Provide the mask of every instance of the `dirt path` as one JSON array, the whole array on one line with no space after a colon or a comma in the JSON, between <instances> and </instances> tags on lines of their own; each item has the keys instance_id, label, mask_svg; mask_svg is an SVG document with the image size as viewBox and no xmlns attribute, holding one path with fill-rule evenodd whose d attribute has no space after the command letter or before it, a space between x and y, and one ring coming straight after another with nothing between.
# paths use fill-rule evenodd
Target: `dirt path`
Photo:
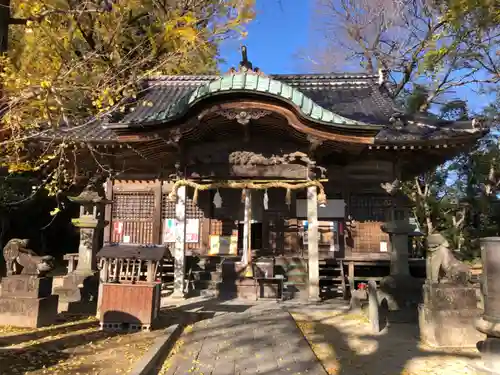
<instances>
[{"instance_id":1,"label":"dirt path","mask_svg":"<svg viewBox=\"0 0 500 375\"><path fill-rule=\"evenodd\" d=\"M308 311L304 310L291 313L316 354L330 375L363 375L367 374L380 375L466 375L475 373L469 366L480 354L474 349L448 351L436 350L418 344L418 326L407 324L399 324L388 327L386 332L376 335L370 334L369 325L364 316L345 313L338 311Z\"/></svg>"}]
</instances>

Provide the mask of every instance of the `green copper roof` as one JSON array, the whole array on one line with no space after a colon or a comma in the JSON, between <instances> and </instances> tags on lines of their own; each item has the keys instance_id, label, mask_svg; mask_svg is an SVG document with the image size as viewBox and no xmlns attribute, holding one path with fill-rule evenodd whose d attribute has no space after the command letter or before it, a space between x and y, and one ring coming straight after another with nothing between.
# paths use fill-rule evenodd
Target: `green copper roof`
<instances>
[{"instance_id":1,"label":"green copper roof","mask_svg":"<svg viewBox=\"0 0 500 375\"><path fill-rule=\"evenodd\" d=\"M306 96L299 90L287 84L271 78L248 72L241 72L234 74L228 74L212 81L197 87L183 96L163 110L147 117L145 121L167 121L183 115L194 105L202 100L212 96L238 92L245 93L253 93L272 96L294 105L304 117L314 121L326 124L352 126L354 125L369 128L380 128L380 125L369 124L347 118L334 113L331 111L322 107Z\"/></svg>"}]
</instances>

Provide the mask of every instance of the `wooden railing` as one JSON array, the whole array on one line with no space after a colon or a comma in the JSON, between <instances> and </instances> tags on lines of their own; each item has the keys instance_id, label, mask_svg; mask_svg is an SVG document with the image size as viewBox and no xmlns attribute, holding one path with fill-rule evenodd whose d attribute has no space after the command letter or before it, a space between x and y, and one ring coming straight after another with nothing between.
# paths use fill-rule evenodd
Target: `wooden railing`
<instances>
[{"instance_id":1,"label":"wooden railing","mask_svg":"<svg viewBox=\"0 0 500 375\"><path fill-rule=\"evenodd\" d=\"M70 253L64 255L63 259L68 262L67 268L67 272L68 274L72 272L76 269L78 261L79 254L77 253Z\"/></svg>"}]
</instances>

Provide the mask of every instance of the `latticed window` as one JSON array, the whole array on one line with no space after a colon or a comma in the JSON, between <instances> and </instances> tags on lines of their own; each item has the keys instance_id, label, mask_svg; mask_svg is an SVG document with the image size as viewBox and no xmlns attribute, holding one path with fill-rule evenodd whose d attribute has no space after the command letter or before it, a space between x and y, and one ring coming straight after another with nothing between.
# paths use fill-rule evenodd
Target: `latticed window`
<instances>
[{"instance_id":1,"label":"latticed window","mask_svg":"<svg viewBox=\"0 0 500 375\"><path fill-rule=\"evenodd\" d=\"M155 200L153 192L121 192L114 194L114 200L112 210L112 242L139 244L153 244L153 227Z\"/></svg>"},{"instance_id":2,"label":"latticed window","mask_svg":"<svg viewBox=\"0 0 500 375\"><path fill-rule=\"evenodd\" d=\"M392 200L385 197L377 197L365 195L353 195L350 199L349 211L353 218L357 221L378 221L382 222L386 220L386 216L387 208L392 205Z\"/></svg>"},{"instance_id":3,"label":"latticed window","mask_svg":"<svg viewBox=\"0 0 500 375\"><path fill-rule=\"evenodd\" d=\"M191 196L192 192L188 190L186 200L186 219L203 219L205 215L202 209L198 205L194 203ZM163 194L162 213L162 219L171 218L175 218L175 212L176 202L168 199L168 194ZM204 192L200 193L199 201L201 196Z\"/></svg>"},{"instance_id":4,"label":"latticed window","mask_svg":"<svg viewBox=\"0 0 500 375\"><path fill-rule=\"evenodd\" d=\"M118 193L114 195L113 214L113 218L124 220L152 220L154 213L154 197L153 193L145 192L128 192L126 193Z\"/></svg>"}]
</instances>

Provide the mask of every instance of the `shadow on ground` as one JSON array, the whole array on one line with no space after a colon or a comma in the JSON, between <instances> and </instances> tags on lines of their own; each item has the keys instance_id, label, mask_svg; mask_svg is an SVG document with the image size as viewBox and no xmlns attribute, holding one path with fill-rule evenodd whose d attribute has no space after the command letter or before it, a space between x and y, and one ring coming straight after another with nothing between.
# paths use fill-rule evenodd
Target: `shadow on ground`
<instances>
[{"instance_id":1,"label":"shadow on ground","mask_svg":"<svg viewBox=\"0 0 500 375\"><path fill-rule=\"evenodd\" d=\"M353 330L348 333L339 329L332 324L332 316L321 318L308 313L302 312L298 323L319 355L323 361L324 366L328 373L338 375L379 374L413 374L423 373L436 374L442 372L431 372L433 368L442 370L447 366L445 362L446 358L453 359L452 363L458 367L450 372L441 373L463 373L467 362L479 357L479 353L472 348L460 352L428 348L424 348L420 345L418 324L404 324L390 323L381 334L366 334L367 328L361 332ZM417 360L425 363L422 368L415 364L409 366L412 360ZM340 319L349 319L349 313L340 313ZM352 327L358 323L353 322ZM345 326L350 326L348 321Z\"/></svg>"},{"instance_id":2,"label":"shadow on ground","mask_svg":"<svg viewBox=\"0 0 500 375\"><path fill-rule=\"evenodd\" d=\"M333 325L331 319L336 316L348 321L350 314L333 305L331 311L325 311L321 308L303 306L298 313L310 327L305 330L299 318L297 326L287 310L294 305L282 305L271 302L256 305L235 299L230 305L216 300L198 302L164 310L166 312L188 312L192 314L201 314L200 320L193 325L192 330L181 336L179 350L165 361L162 374L181 375L188 373L210 373L214 375L245 373L250 372L268 375L279 373L321 375L329 374L342 375L383 374L391 375L467 373L464 369L465 363L478 357L479 353L473 349L461 353L443 350L424 348L419 344L418 324L389 324L382 334L368 334L368 323L362 322L363 329L355 328L361 324L353 319L350 330L340 329ZM321 366L311 348L317 353L323 351ZM450 364L457 367L451 368L446 372L439 372ZM303 329L310 342L309 346L300 330ZM326 315L318 318L319 310Z\"/></svg>"},{"instance_id":3,"label":"shadow on ground","mask_svg":"<svg viewBox=\"0 0 500 375\"><path fill-rule=\"evenodd\" d=\"M115 336L118 334L99 331L83 332L79 334L75 334L51 339L51 335L69 333L78 329L85 330L85 328L80 327L76 328L76 326L64 327L66 330L55 330L41 331L47 335L38 337L38 339L46 339L48 340L40 343L36 342L21 348L0 348L0 362L2 365L2 375L18 374L50 367L71 357L71 354L64 351L91 343L95 343ZM25 335L16 335L16 344L29 343L29 334ZM98 328L98 323L93 322L84 326L90 328ZM21 341L24 337L27 341Z\"/></svg>"},{"instance_id":4,"label":"shadow on ground","mask_svg":"<svg viewBox=\"0 0 500 375\"><path fill-rule=\"evenodd\" d=\"M82 330L93 327L96 327L96 321L84 321L84 322L61 326L57 326L53 328L44 329L42 330L30 331L22 333L5 336L0 336L0 347L2 347L14 345L18 345L28 341L39 340L47 337L59 335L68 334L75 331Z\"/></svg>"},{"instance_id":5,"label":"shadow on ground","mask_svg":"<svg viewBox=\"0 0 500 375\"><path fill-rule=\"evenodd\" d=\"M160 312L161 319L169 321L173 324L178 323L184 325L193 324L202 320L211 319L218 315L230 313L242 313L251 308L253 304L243 301L233 300L229 301L225 300L220 300L216 298L212 298L208 299L198 300L191 302L187 300L177 305L174 305L162 308Z\"/></svg>"}]
</instances>

